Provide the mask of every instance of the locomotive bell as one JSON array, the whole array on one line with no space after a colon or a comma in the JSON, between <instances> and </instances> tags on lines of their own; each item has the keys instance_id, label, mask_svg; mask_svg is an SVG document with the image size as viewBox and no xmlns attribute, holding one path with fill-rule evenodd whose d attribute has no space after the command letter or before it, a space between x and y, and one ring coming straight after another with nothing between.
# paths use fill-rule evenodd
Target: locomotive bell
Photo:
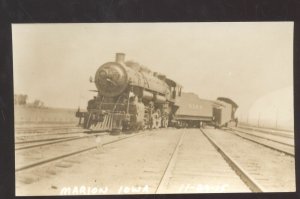
<instances>
[{"instance_id":1,"label":"locomotive bell","mask_svg":"<svg viewBox=\"0 0 300 199\"><path fill-rule=\"evenodd\" d=\"M116 62L121 64L125 62L125 54L123 53L116 53Z\"/></svg>"}]
</instances>

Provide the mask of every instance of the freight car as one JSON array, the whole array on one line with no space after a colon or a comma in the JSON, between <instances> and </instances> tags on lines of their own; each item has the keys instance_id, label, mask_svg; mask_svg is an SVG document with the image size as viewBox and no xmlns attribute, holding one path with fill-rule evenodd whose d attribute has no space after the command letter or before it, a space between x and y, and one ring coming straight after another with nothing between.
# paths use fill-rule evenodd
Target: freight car
<instances>
[{"instance_id":1,"label":"freight car","mask_svg":"<svg viewBox=\"0 0 300 199\"><path fill-rule=\"evenodd\" d=\"M206 125L207 124L212 124L213 120L213 107L214 101L202 99L197 96L196 94L192 93L188 93L182 92L181 96L177 98L176 103L178 107L178 109L175 115L175 119L174 123L177 128L186 127L202 127Z\"/></svg>"},{"instance_id":2,"label":"freight car","mask_svg":"<svg viewBox=\"0 0 300 199\"><path fill-rule=\"evenodd\" d=\"M208 124L214 126L218 128L222 127L227 126L233 122L237 125L237 118L235 118L235 113L238 107L238 105L229 98L220 97L215 101L203 99L199 98L196 94L192 93L185 93L183 92L181 96L177 98L176 103L178 109L174 118L175 119L174 123L177 128L188 127L204 127Z\"/></svg>"},{"instance_id":3,"label":"freight car","mask_svg":"<svg viewBox=\"0 0 300 199\"><path fill-rule=\"evenodd\" d=\"M213 111L214 119L214 123L216 127L227 127L227 126L232 124L232 123L236 126L237 126L238 120L235 116L235 113L238 107L238 105L232 100L228 98L222 97L218 97L214 104Z\"/></svg>"},{"instance_id":4,"label":"freight car","mask_svg":"<svg viewBox=\"0 0 300 199\"><path fill-rule=\"evenodd\" d=\"M149 128L153 128L168 127L178 107L175 104L176 98L181 95L181 85L163 75L152 71L145 67L135 62L125 61L125 53L117 53L115 62L108 62L99 67L95 75L94 80L90 80L95 83L97 95L88 102L87 111L83 112L77 110L76 117L80 118L79 122L85 129L89 129L95 131L105 131L118 132L122 130L133 130ZM83 124L80 123L83 118Z\"/></svg>"}]
</instances>

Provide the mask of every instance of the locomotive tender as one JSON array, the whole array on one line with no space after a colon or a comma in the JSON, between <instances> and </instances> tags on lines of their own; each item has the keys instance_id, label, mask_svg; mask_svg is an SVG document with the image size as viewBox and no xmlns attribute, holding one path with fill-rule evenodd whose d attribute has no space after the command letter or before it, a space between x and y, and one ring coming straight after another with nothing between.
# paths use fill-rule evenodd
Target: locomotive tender
<instances>
[{"instance_id":1,"label":"locomotive tender","mask_svg":"<svg viewBox=\"0 0 300 199\"><path fill-rule=\"evenodd\" d=\"M117 53L115 62L108 62L99 67L95 75L94 80L97 90L97 96L88 101L87 112L82 112L78 109L75 116L80 118L79 123L83 128L95 131L105 131L116 132L130 130L165 128L169 126L174 126L179 128L188 127L204 127L207 123L217 127L221 127L226 126L233 121L237 124L237 120L235 114L238 105L229 98L219 97L216 101L201 99L194 93L183 93L182 88L179 84L163 75L156 72L152 72L147 68L137 63L130 61L125 61L125 54L121 53ZM83 124L80 123L83 117Z\"/></svg>"},{"instance_id":2,"label":"locomotive tender","mask_svg":"<svg viewBox=\"0 0 300 199\"><path fill-rule=\"evenodd\" d=\"M177 128L188 127L200 127L208 123L212 123L213 119L213 101L209 100L201 99L195 94L194 93L190 93L182 92L182 96L177 99L176 104L179 107L175 115L176 125Z\"/></svg>"},{"instance_id":3,"label":"locomotive tender","mask_svg":"<svg viewBox=\"0 0 300 199\"><path fill-rule=\"evenodd\" d=\"M109 131L134 130L152 128L168 127L178 107L175 105L176 97L180 96L182 87L174 81L161 74L151 71L147 68L137 63L129 61L125 62L125 54L121 53L117 53L115 62L108 62L99 67L95 75L94 82L96 86L98 95L88 101L87 112L83 112L77 111L76 116L80 118L80 124L83 117L83 127L95 131Z\"/></svg>"}]
</instances>

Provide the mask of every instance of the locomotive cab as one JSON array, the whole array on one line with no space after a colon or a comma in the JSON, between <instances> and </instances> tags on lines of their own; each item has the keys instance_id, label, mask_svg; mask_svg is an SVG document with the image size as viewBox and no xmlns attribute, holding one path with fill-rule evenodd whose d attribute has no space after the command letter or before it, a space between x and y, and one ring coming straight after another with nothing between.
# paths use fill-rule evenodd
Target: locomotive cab
<instances>
[{"instance_id":1,"label":"locomotive cab","mask_svg":"<svg viewBox=\"0 0 300 199\"><path fill-rule=\"evenodd\" d=\"M172 80L167 78L166 80L165 80L168 85L170 88L169 98L174 102L176 99L178 95L180 98L181 94L182 86L177 83L176 82Z\"/></svg>"}]
</instances>

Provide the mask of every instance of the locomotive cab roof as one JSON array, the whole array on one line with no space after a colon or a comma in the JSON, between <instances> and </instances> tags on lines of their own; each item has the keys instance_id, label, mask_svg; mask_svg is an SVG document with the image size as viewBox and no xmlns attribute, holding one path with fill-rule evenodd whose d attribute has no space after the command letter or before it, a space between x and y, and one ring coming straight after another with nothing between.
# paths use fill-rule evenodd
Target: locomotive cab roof
<instances>
[{"instance_id":1,"label":"locomotive cab roof","mask_svg":"<svg viewBox=\"0 0 300 199\"><path fill-rule=\"evenodd\" d=\"M168 78L166 78L165 81L169 86L173 87L177 87L182 88L182 86L174 81L175 80L172 80Z\"/></svg>"},{"instance_id":2,"label":"locomotive cab roof","mask_svg":"<svg viewBox=\"0 0 300 199\"><path fill-rule=\"evenodd\" d=\"M238 105L232 100L228 98L224 97L219 97L216 99L227 103L232 104L233 107L238 108Z\"/></svg>"}]
</instances>

